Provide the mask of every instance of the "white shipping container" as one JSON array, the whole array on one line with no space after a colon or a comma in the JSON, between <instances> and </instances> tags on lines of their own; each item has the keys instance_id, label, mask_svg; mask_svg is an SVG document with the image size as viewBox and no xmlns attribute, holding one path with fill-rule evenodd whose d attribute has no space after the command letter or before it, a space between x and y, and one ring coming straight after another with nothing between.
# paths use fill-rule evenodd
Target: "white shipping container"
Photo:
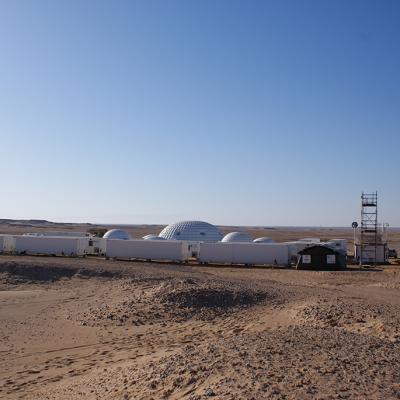
<instances>
[{"instance_id":1,"label":"white shipping container","mask_svg":"<svg viewBox=\"0 0 400 400\"><path fill-rule=\"evenodd\" d=\"M0 248L4 253L13 253L15 250L15 237L10 235L3 235L3 246L4 247Z\"/></svg>"},{"instance_id":2,"label":"white shipping container","mask_svg":"<svg viewBox=\"0 0 400 400\"><path fill-rule=\"evenodd\" d=\"M104 255L106 252L106 246L107 240L103 238L97 237L88 237L86 241L86 245L84 250L85 254L94 255Z\"/></svg>"},{"instance_id":3,"label":"white shipping container","mask_svg":"<svg viewBox=\"0 0 400 400\"><path fill-rule=\"evenodd\" d=\"M363 258L361 262L366 264L371 263L384 263L388 262L388 249L386 244L376 246L376 259L375 256L375 250L374 246L365 246L363 253ZM361 246L356 244L355 247L355 261L359 262L361 258L361 252L362 254Z\"/></svg>"},{"instance_id":4,"label":"white shipping container","mask_svg":"<svg viewBox=\"0 0 400 400\"><path fill-rule=\"evenodd\" d=\"M14 252L15 250L15 240L14 236L10 235L0 235L0 252L9 253Z\"/></svg>"},{"instance_id":5,"label":"white shipping container","mask_svg":"<svg viewBox=\"0 0 400 400\"><path fill-rule=\"evenodd\" d=\"M270 265L289 265L289 255L288 246L278 243L265 243L262 247L256 243L233 243L233 264L238 264Z\"/></svg>"},{"instance_id":6,"label":"white shipping container","mask_svg":"<svg viewBox=\"0 0 400 400\"><path fill-rule=\"evenodd\" d=\"M213 263L236 264L267 265L289 265L289 255L288 246L278 243L267 243L262 246L256 243L220 243L200 243L200 250L198 260L201 262Z\"/></svg>"},{"instance_id":7,"label":"white shipping container","mask_svg":"<svg viewBox=\"0 0 400 400\"><path fill-rule=\"evenodd\" d=\"M233 261L233 243L227 242L201 242L199 248L198 261L204 263L208 263L231 264Z\"/></svg>"},{"instance_id":8,"label":"white shipping container","mask_svg":"<svg viewBox=\"0 0 400 400\"><path fill-rule=\"evenodd\" d=\"M180 241L158 240L128 240L108 239L106 245L106 256L111 258L130 259L160 260L167 261L185 261L188 255L187 252L188 247L186 242Z\"/></svg>"},{"instance_id":9,"label":"white shipping container","mask_svg":"<svg viewBox=\"0 0 400 400\"><path fill-rule=\"evenodd\" d=\"M188 255L187 258L197 258L199 251L200 242L188 241L186 241Z\"/></svg>"},{"instance_id":10,"label":"white shipping container","mask_svg":"<svg viewBox=\"0 0 400 400\"><path fill-rule=\"evenodd\" d=\"M54 237L17 236L14 236L15 242L15 252L18 253L35 254L58 255L74 256L79 255L84 255L87 244L87 238Z\"/></svg>"}]
</instances>

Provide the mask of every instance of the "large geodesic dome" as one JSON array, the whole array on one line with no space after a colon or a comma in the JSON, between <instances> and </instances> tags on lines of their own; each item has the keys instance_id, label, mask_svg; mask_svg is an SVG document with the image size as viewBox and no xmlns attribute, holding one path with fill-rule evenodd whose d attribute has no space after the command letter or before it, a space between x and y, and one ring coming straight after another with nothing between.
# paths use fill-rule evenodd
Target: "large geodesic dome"
<instances>
[{"instance_id":1,"label":"large geodesic dome","mask_svg":"<svg viewBox=\"0 0 400 400\"><path fill-rule=\"evenodd\" d=\"M222 242L252 242L252 238L246 233L242 232L231 232L229 233L223 237Z\"/></svg>"},{"instance_id":2,"label":"large geodesic dome","mask_svg":"<svg viewBox=\"0 0 400 400\"><path fill-rule=\"evenodd\" d=\"M127 232L123 230L119 229L111 229L104 234L103 238L110 239L129 240L133 239L132 238L131 235Z\"/></svg>"},{"instance_id":3,"label":"large geodesic dome","mask_svg":"<svg viewBox=\"0 0 400 400\"><path fill-rule=\"evenodd\" d=\"M216 242L220 241L223 235L215 226L206 222L200 221L184 221L171 224L166 227L160 232L159 236L165 239L172 240L180 240L200 242L202 241L207 242Z\"/></svg>"}]
</instances>

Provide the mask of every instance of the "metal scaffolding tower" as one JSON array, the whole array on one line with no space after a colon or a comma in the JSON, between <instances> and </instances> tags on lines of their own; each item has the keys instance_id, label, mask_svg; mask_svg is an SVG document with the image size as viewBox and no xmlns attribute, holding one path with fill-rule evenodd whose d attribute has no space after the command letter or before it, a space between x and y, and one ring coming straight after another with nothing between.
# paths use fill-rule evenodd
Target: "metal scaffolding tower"
<instances>
[{"instance_id":1,"label":"metal scaffolding tower","mask_svg":"<svg viewBox=\"0 0 400 400\"><path fill-rule=\"evenodd\" d=\"M377 192L373 193L366 193L362 192L361 217L360 254L360 263L362 264L364 260L373 260L374 265L377 259L377 248L379 243L378 224Z\"/></svg>"}]
</instances>

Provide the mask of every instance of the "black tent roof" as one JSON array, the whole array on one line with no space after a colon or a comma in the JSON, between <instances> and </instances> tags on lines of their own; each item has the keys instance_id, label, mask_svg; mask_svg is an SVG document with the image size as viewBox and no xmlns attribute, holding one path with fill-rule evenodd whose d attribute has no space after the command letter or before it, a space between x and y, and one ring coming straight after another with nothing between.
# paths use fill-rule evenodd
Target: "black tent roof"
<instances>
[{"instance_id":1,"label":"black tent roof","mask_svg":"<svg viewBox=\"0 0 400 400\"><path fill-rule=\"evenodd\" d=\"M298 252L298 254L302 254L306 253L311 250L315 248L324 248L336 254L337 255L342 255L343 253L325 244L314 244L316 245L309 246Z\"/></svg>"}]
</instances>

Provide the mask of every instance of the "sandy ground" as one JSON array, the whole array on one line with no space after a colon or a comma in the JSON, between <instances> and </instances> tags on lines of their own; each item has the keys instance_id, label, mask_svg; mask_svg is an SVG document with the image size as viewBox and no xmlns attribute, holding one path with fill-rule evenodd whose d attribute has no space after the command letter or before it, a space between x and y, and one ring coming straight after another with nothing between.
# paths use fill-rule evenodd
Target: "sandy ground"
<instances>
[{"instance_id":1,"label":"sandy ground","mask_svg":"<svg viewBox=\"0 0 400 400\"><path fill-rule=\"evenodd\" d=\"M400 399L400 267L394 265L370 270L352 270L344 272L323 272L257 268L224 268L82 259L0 256L0 399L335 399Z\"/></svg>"}]
</instances>

